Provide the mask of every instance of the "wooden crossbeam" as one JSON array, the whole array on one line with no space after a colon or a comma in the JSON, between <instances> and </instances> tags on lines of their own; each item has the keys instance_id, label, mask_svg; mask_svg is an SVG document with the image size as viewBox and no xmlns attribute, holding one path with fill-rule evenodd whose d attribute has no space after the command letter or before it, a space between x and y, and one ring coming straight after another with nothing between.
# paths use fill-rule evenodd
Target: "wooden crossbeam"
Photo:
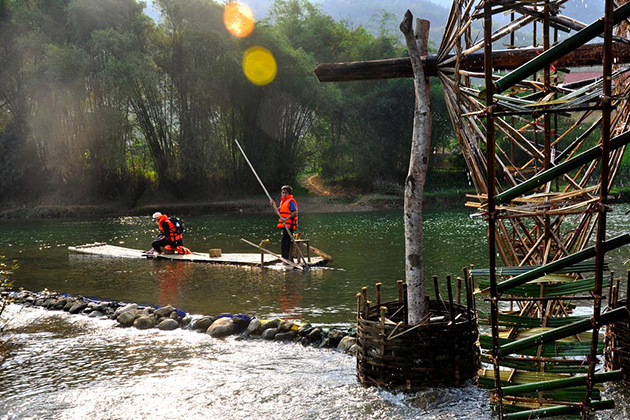
<instances>
[{"instance_id":1,"label":"wooden crossbeam","mask_svg":"<svg viewBox=\"0 0 630 420\"><path fill-rule=\"evenodd\" d=\"M354 62L334 63L320 63L314 71L320 82L340 82L414 77L409 57ZM558 67L575 67L601 65L603 58L603 44L588 44L577 48L556 61L554 65ZM493 69L498 70L514 70L543 52L542 47L492 51L492 57ZM461 57L460 70L483 72L483 51ZM613 44L613 55L616 60L616 64L630 63L630 44ZM426 76L437 76L439 63L435 54L421 57ZM453 56L447 55L445 61Z\"/></svg>"}]
</instances>

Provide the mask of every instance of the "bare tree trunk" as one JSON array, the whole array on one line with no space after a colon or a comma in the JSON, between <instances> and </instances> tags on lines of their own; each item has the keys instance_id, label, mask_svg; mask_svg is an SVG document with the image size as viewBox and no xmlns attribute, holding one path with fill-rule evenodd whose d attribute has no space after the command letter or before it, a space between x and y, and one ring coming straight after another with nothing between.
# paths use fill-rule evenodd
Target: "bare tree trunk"
<instances>
[{"instance_id":1,"label":"bare tree trunk","mask_svg":"<svg viewBox=\"0 0 630 420\"><path fill-rule=\"evenodd\" d=\"M422 318L428 311L428 306L424 291L424 272L422 218L422 206L424 186L427 176L431 134L429 85L422 66L420 55L426 55L428 39L429 21L417 19L415 35L413 31L413 14L408 10L400 24L400 28L405 37L414 75L414 83L416 102L414 114L411 155L409 169L405 184L404 221L405 221L406 273L408 312L408 324L413 325L418 324Z\"/></svg>"}]
</instances>

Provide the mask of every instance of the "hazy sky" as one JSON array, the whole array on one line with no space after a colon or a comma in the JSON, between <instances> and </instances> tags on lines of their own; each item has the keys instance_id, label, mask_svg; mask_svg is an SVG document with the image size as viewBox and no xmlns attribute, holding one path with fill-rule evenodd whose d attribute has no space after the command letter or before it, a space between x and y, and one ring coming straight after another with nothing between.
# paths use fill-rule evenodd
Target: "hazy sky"
<instances>
[{"instance_id":1,"label":"hazy sky","mask_svg":"<svg viewBox=\"0 0 630 420\"><path fill-rule=\"evenodd\" d=\"M266 13L266 9L261 11L260 6L263 5L268 6L273 3L273 0L253 0L252 3L252 8L257 18L265 17ZM147 4L147 8L145 9L145 13L150 16L155 20L157 20L159 16L158 11L153 8L152 4L152 0L145 0ZM452 0L428 0L434 3L440 5L448 9L452 3ZM310 2L317 4L322 4L325 0L313 0ZM383 8L386 8L388 1L384 0L382 3ZM246 0L245 0L244 3L250 3ZM357 0L355 1L359 2L362 0Z\"/></svg>"}]
</instances>

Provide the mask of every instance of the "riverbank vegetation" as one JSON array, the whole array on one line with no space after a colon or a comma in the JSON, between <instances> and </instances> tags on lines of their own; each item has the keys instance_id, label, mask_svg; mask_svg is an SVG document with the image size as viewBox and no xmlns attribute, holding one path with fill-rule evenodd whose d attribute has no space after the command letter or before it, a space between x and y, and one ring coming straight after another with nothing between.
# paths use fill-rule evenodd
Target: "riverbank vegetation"
<instances>
[{"instance_id":1,"label":"riverbank vegetation","mask_svg":"<svg viewBox=\"0 0 630 420\"><path fill-rule=\"evenodd\" d=\"M382 59L407 55L396 30L398 17L384 11L374 16L368 27L333 19L307 0L275 0L250 36L241 39L230 35L223 25L224 5L210 0L157 0L152 3L162 12L157 22L145 15L143 2L136 0L0 0L0 149L0 199L5 209L58 208L97 205L113 212L155 204L217 201L261 192L233 140L239 140L265 184L272 190L285 183L294 183L307 174L318 174L321 183L348 196L371 193L401 196L409 160L413 103L413 82L409 79L326 84L318 82L312 72L318 63ZM439 84L432 83L432 156L426 188L427 192L472 191ZM273 53L278 67L274 81L261 87L248 81L242 69L243 53L251 46L262 46ZM630 179L630 165L623 163L617 179L623 183Z\"/></svg>"},{"instance_id":2,"label":"riverbank vegetation","mask_svg":"<svg viewBox=\"0 0 630 420\"><path fill-rule=\"evenodd\" d=\"M264 182L271 187L295 181L299 174L317 173L327 182L364 192L397 190L404 179L409 158L413 97L411 79L342 84L320 84L312 72L318 63L398 57L405 54L398 37L386 22L396 18L383 12L381 30L374 33L346 22L335 21L306 0L277 0L249 38L235 38L223 26L223 5L207 0L160 0L153 3L162 11L162 19L157 23L143 13L143 3L133 0L0 0L1 61L0 74L0 197L11 204L31 203L58 205L115 202L128 207L163 199L195 200L257 192L259 188L233 141L240 141ZM460 187L468 185L458 153L438 85L431 91L434 99L435 180L433 189L452 188L455 173ZM263 46L272 52L278 65L277 78L267 86L257 86L249 82L241 70L242 53L253 44Z\"/></svg>"}]
</instances>

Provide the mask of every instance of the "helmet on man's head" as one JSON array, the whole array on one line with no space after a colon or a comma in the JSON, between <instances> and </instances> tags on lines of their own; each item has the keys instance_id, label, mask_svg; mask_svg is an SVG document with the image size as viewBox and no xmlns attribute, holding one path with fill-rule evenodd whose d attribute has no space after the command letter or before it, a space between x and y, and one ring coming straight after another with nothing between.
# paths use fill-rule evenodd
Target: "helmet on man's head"
<instances>
[{"instance_id":1,"label":"helmet on man's head","mask_svg":"<svg viewBox=\"0 0 630 420\"><path fill-rule=\"evenodd\" d=\"M152 219L155 220L159 219L162 215L163 214L159 212L155 212L152 216Z\"/></svg>"}]
</instances>

